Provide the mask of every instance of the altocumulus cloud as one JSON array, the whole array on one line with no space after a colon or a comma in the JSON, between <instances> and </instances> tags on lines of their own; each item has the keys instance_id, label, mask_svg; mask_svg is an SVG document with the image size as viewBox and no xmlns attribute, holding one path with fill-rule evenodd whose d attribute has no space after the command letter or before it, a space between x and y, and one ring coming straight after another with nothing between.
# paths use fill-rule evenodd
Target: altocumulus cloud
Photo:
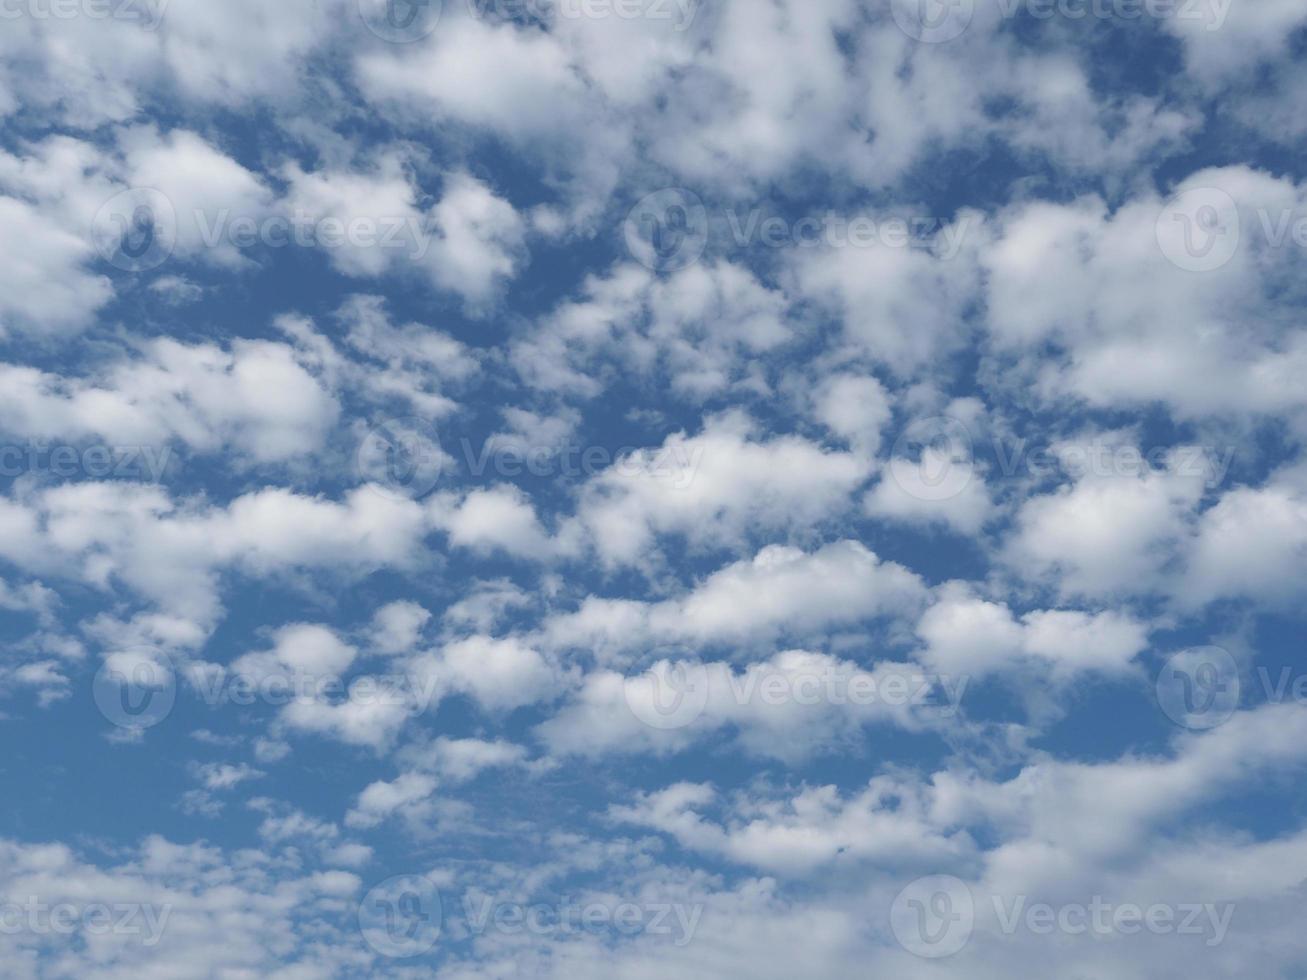
<instances>
[{"instance_id":1,"label":"altocumulus cloud","mask_svg":"<svg viewBox=\"0 0 1307 980\"><path fill-rule=\"evenodd\" d=\"M125 978L721 978L1299 978L1307 964L1300 910L1307 870L1303 618L1307 578L1307 346L1304 7L1290 0L953 0L8 0L0 5L0 701L6 801L0 820L0 973L20 980Z\"/></svg>"}]
</instances>

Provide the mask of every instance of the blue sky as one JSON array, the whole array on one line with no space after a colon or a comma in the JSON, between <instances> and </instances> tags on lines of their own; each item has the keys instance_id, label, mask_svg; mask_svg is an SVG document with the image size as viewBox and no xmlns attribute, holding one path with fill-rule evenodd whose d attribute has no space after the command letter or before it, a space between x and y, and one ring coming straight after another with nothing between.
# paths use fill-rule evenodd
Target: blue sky
<instances>
[{"instance_id":1,"label":"blue sky","mask_svg":"<svg viewBox=\"0 0 1307 980\"><path fill-rule=\"evenodd\" d=\"M1304 121L1306 9L1290 0L751 0L14 0L0 5L0 733L0 978L37 978L784 978L1307 977L1301 898L1307 874L1307 667L1300 651L1307 548Z\"/></svg>"}]
</instances>

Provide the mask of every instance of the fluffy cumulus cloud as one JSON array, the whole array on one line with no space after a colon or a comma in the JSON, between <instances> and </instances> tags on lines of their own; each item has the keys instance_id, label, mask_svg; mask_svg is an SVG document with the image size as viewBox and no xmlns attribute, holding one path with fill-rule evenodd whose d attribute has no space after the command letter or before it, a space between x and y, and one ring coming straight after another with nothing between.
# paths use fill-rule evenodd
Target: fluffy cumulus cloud
<instances>
[{"instance_id":1,"label":"fluffy cumulus cloud","mask_svg":"<svg viewBox=\"0 0 1307 980\"><path fill-rule=\"evenodd\" d=\"M851 492L866 478L871 461L849 452L830 450L796 435L768 439L753 420L740 413L709 419L700 434L674 433L660 446L648 448L595 475L582 490L577 515L593 537L601 559L612 564L633 564L645 559L657 534L677 535L698 549L743 539L752 531L776 532L804 530L845 512Z\"/></svg>"},{"instance_id":2,"label":"fluffy cumulus cloud","mask_svg":"<svg viewBox=\"0 0 1307 980\"><path fill-rule=\"evenodd\" d=\"M553 646L584 648L598 656L649 651L660 646L679 643L741 645L782 635L801 636L824 633L849 625L910 614L924 599L924 584L903 566L883 561L857 541L834 542L812 553L783 546L770 546L750 558L719 569L684 594L655 603L590 596L575 610L555 615L544 622L544 634Z\"/></svg>"},{"instance_id":3,"label":"fluffy cumulus cloud","mask_svg":"<svg viewBox=\"0 0 1307 980\"><path fill-rule=\"evenodd\" d=\"M12 436L29 439L100 440L103 444L149 446L161 452L175 440L200 452L234 451L267 463L307 455L320 447L339 410L330 392L299 361L289 345L265 341L236 341L229 352L211 344L187 345L162 337L134 356L130 354L102 365L99 379L71 378L16 364L4 365L4 427Z\"/></svg>"},{"instance_id":4,"label":"fluffy cumulus cloud","mask_svg":"<svg viewBox=\"0 0 1307 980\"><path fill-rule=\"evenodd\" d=\"M1303 248L1292 239L1302 217L1301 193L1293 181L1244 164L1200 171L1159 189L1172 197L1140 193L1111 210L1101 198L1083 198L1070 203L1029 202L1017 206L1006 216L999 237L981 253L989 274L988 305L993 340L1000 348L1035 343L1055 345L1064 356L1043 366L1031 380L1042 390L1070 390L1094 405L1165 403L1180 419L1218 413L1286 413L1299 407L1299 396L1290 380L1303 353L1292 328L1293 318L1280 304L1301 266Z\"/></svg>"},{"instance_id":5,"label":"fluffy cumulus cloud","mask_svg":"<svg viewBox=\"0 0 1307 980\"><path fill-rule=\"evenodd\" d=\"M8 979L403 980L811 977L1290 980L1305 974L1307 672L1299 652L1307 577L1307 279L1306 13L1300 0L957 0L0 0L0 726L6 806L0 814L0 974Z\"/></svg>"}]
</instances>

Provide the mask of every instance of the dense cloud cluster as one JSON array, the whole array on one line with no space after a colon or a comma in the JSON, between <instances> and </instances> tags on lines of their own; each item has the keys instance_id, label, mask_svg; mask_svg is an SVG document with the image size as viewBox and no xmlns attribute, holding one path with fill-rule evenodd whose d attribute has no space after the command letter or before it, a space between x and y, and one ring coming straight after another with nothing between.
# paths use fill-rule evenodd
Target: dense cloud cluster
<instances>
[{"instance_id":1,"label":"dense cloud cluster","mask_svg":"<svg viewBox=\"0 0 1307 980\"><path fill-rule=\"evenodd\" d=\"M52 979L642 978L1292 978L1307 970L1301 918L1307 858L1299 782L1307 757L1307 679L1300 642L1307 585L1307 167L1306 9L1299 0L223 0L16 0L0 8L0 699L7 810L0 822L0 977Z\"/></svg>"}]
</instances>

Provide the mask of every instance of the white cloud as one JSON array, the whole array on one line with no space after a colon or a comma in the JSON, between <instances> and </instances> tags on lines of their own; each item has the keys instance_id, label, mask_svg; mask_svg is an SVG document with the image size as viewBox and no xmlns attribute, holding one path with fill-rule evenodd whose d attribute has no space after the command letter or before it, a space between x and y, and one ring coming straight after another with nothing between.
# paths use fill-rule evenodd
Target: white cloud
<instances>
[{"instance_id":1,"label":"white cloud","mask_svg":"<svg viewBox=\"0 0 1307 980\"><path fill-rule=\"evenodd\" d=\"M44 490L20 501L0 499L0 524L8 531L0 541L0 555L23 568L79 579L107 591L123 585L131 592L190 625L183 632L192 642L203 637L221 610L218 571L235 568L256 577L304 569L351 575L381 567L412 567L419 559L421 541L428 530L422 509L415 502L394 500L365 486L337 503L273 488L243 495L223 509L193 501L175 502L160 488L125 483L78 483Z\"/></svg>"},{"instance_id":2,"label":"white cloud","mask_svg":"<svg viewBox=\"0 0 1307 980\"><path fill-rule=\"evenodd\" d=\"M424 628L431 618L431 612L416 603L405 601L397 601L385 605L375 613L371 630L371 645L382 654L396 654L410 652L418 643Z\"/></svg>"},{"instance_id":3,"label":"white cloud","mask_svg":"<svg viewBox=\"0 0 1307 980\"><path fill-rule=\"evenodd\" d=\"M150 448L158 457L174 438L197 452L213 453L229 448L258 462L278 462L318 452L340 409L334 397L300 362L295 351L287 345L263 341L236 340L227 351L213 344L187 345L165 338L145 345L139 353L106 363L95 378L69 378L14 365L0 365L0 427L16 435L38 439L103 439L110 446Z\"/></svg>"},{"instance_id":4,"label":"white cloud","mask_svg":"<svg viewBox=\"0 0 1307 980\"><path fill-rule=\"evenodd\" d=\"M346 816L345 822L350 828L365 829L374 827L398 812L412 814L435 792L437 784L435 779L418 773L406 773L391 782L380 781L370 784L359 796L356 805Z\"/></svg>"},{"instance_id":5,"label":"white cloud","mask_svg":"<svg viewBox=\"0 0 1307 980\"><path fill-rule=\"evenodd\" d=\"M356 14L350 5L331 0L292 0L270 7L253 0L239 0L216 7L201 0L168 0L161 22L163 47L168 65L187 95L205 102L236 106L256 97L278 100L297 89L306 58L329 34L332 26L348 15Z\"/></svg>"},{"instance_id":6,"label":"white cloud","mask_svg":"<svg viewBox=\"0 0 1307 980\"><path fill-rule=\"evenodd\" d=\"M876 242L862 248L849 245L796 252L795 268L803 294L835 315L842 325L846 338L872 359L900 376L909 376L958 350L969 334L963 313L974 289L974 253L982 227L978 214L967 212L945 227L933 250Z\"/></svg>"},{"instance_id":7,"label":"white cloud","mask_svg":"<svg viewBox=\"0 0 1307 980\"><path fill-rule=\"evenodd\" d=\"M950 861L968 853L974 847L966 835L944 836L930 827L924 811L925 801L907 794L893 779L877 778L863 792L845 801L835 787L809 788L790 799L758 800L743 798L724 804L719 822L703 817L702 810L719 806L714 790L708 785L679 784L641 797L633 806L614 806L611 811L617 819L650 827L672 835L681 846L771 872L793 875L811 874L837 863Z\"/></svg>"},{"instance_id":8,"label":"white cloud","mask_svg":"<svg viewBox=\"0 0 1307 980\"><path fill-rule=\"evenodd\" d=\"M293 163L286 174L291 188L281 207L296 226L307 223L334 267L352 277L377 277L387 273L421 270L435 287L461 295L469 309L484 310L516 276L525 258L525 223L513 206L483 182L462 171L446 174L442 198L425 212L416 204L421 193L400 154L381 154L373 171L329 171L306 173Z\"/></svg>"},{"instance_id":9,"label":"white cloud","mask_svg":"<svg viewBox=\"0 0 1307 980\"><path fill-rule=\"evenodd\" d=\"M475 738L455 739L442 736L427 744L416 743L406 747L402 754L404 759L423 769L433 772L439 779L452 784L467 782L475 778L482 772L525 765L528 751L522 746L503 741L489 741Z\"/></svg>"},{"instance_id":10,"label":"white cloud","mask_svg":"<svg viewBox=\"0 0 1307 980\"><path fill-rule=\"evenodd\" d=\"M815 398L815 414L818 420L832 432L863 453L875 457L878 453L883 432L892 415L892 404L889 394L875 377L844 374L830 377L824 381Z\"/></svg>"},{"instance_id":11,"label":"white cloud","mask_svg":"<svg viewBox=\"0 0 1307 980\"><path fill-rule=\"evenodd\" d=\"M717 570L683 596L656 603L589 597L576 612L556 615L546 622L542 632L552 645L587 648L602 658L648 651L664 644L744 644L769 641L779 635L803 637L884 617L897 618L914 613L925 599L925 587L918 577L900 565L883 561L857 541L842 541L808 553L796 548L769 546L753 557Z\"/></svg>"},{"instance_id":12,"label":"white cloud","mask_svg":"<svg viewBox=\"0 0 1307 980\"><path fill-rule=\"evenodd\" d=\"M29 203L0 196L0 220L8 230L0 260L0 327L5 333L50 331L66 333L85 327L96 312L112 298L113 292L110 282L106 277L85 271L82 266L92 258L92 251L85 239L59 227ZM58 290L44 288L50 282L61 283Z\"/></svg>"},{"instance_id":13,"label":"white cloud","mask_svg":"<svg viewBox=\"0 0 1307 980\"><path fill-rule=\"evenodd\" d=\"M790 321L790 302L783 291L768 287L743 265L721 262L690 266L662 279L643 267L627 262L584 280L578 297L561 303L539 324L516 340L511 351L513 366L528 386L592 398L604 390L610 363L625 371L646 371L664 364L671 377L673 395L697 403L730 390L764 391L770 384L758 361L783 349L796 332Z\"/></svg>"},{"instance_id":14,"label":"white cloud","mask_svg":"<svg viewBox=\"0 0 1307 980\"><path fill-rule=\"evenodd\" d=\"M455 174L447 178L444 195L430 214L432 233L435 237L427 257L429 273L436 284L460 294L471 309L484 308L497 296L505 283L515 278L522 262L524 246L524 223L511 204L495 194L488 185L467 174Z\"/></svg>"},{"instance_id":15,"label":"white cloud","mask_svg":"<svg viewBox=\"0 0 1307 980\"><path fill-rule=\"evenodd\" d=\"M1307 554L1307 500L1294 479L1280 478L1259 489L1241 488L1230 491L1200 517L1185 555L1186 568L1177 585L1177 592L1185 603L1199 604L1233 596L1274 606L1287 606L1303 594L1301 570Z\"/></svg>"},{"instance_id":16,"label":"white cloud","mask_svg":"<svg viewBox=\"0 0 1307 980\"><path fill-rule=\"evenodd\" d=\"M481 636L474 636L446 644L431 667L437 677L447 678L450 686L465 693L489 712L504 712L552 698L560 691L561 681L557 668L536 650L515 639L497 639Z\"/></svg>"},{"instance_id":17,"label":"white cloud","mask_svg":"<svg viewBox=\"0 0 1307 980\"><path fill-rule=\"evenodd\" d=\"M674 534L693 542L696 547L736 544L749 531L803 530L842 513L853 490L865 480L872 463L854 454L828 451L799 437L760 438L759 426L740 413L710 419L700 435L674 434L660 447L619 463L591 479L583 490L577 515L590 533L601 558L609 565L633 565L645 561L659 534Z\"/></svg>"},{"instance_id":18,"label":"white cloud","mask_svg":"<svg viewBox=\"0 0 1307 980\"><path fill-rule=\"evenodd\" d=\"M1142 594L1157 591L1204 493L1204 476L1185 472L1178 465L1168 470L1149 470L1135 474L1084 474L1079 480L1052 493L1030 497L1021 505L1006 553L1006 561L1017 574L1029 579L1055 575L1063 595L1109 596L1129 593Z\"/></svg>"},{"instance_id":19,"label":"white cloud","mask_svg":"<svg viewBox=\"0 0 1307 980\"><path fill-rule=\"evenodd\" d=\"M234 242L223 236L215 243L214 234L224 229L232 218L259 221L272 213L273 195L258 176L199 136L181 129L164 135L149 126L125 130L118 137L130 186L156 189L164 195L175 211L177 255L188 257L204 257L207 261L236 266L244 261Z\"/></svg>"},{"instance_id":20,"label":"white cloud","mask_svg":"<svg viewBox=\"0 0 1307 980\"><path fill-rule=\"evenodd\" d=\"M530 499L523 491L511 486L498 486L489 489L472 491L460 500L447 495L436 496L429 504L433 525L447 531L452 546L484 553L500 552L518 557L544 559L556 548L540 523Z\"/></svg>"},{"instance_id":21,"label":"white cloud","mask_svg":"<svg viewBox=\"0 0 1307 980\"><path fill-rule=\"evenodd\" d=\"M949 673L977 675L1006 670L1028 670L1038 662L1052 667L1054 679L1065 680L1081 672L1098 672L1110 675L1129 671L1134 658L1147 647L1148 628L1128 615L1113 611L1091 613L1075 610L1036 610L1018 619L1005 604L978 597L965 583L951 582L937 589L937 601L923 614L916 631L925 643L922 660L936 669Z\"/></svg>"},{"instance_id":22,"label":"white cloud","mask_svg":"<svg viewBox=\"0 0 1307 980\"><path fill-rule=\"evenodd\" d=\"M988 324L999 349L1010 352L1032 344L1054 344L1066 357L1043 360L1029 380L1046 399L1056 400L1069 391L1096 407L1137 407L1161 400L1182 420L1229 412L1276 413L1301 405L1301 389L1290 380L1299 372L1305 354L1279 304L1282 293L1301 273L1301 251L1287 241L1276 241L1284 217L1303 214L1303 193L1292 183L1242 165L1195 172L1173 188L1175 196L1196 191L1235 203L1220 208L1222 225L1208 232L1190 224L1191 243L1185 246L1186 223L1204 218L1195 211L1206 198L1170 205L1152 194L1137 194L1110 213L1103 201L1090 197L1067 204L1032 203L1016 206L1006 216L992 245L982 248L981 261L988 273ZM1189 266L1209 256L1224 263L1200 272Z\"/></svg>"},{"instance_id":23,"label":"white cloud","mask_svg":"<svg viewBox=\"0 0 1307 980\"><path fill-rule=\"evenodd\" d=\"M795 766L812 757L855 751L869 739L868 728L888 724L910 732L947 729L957 718L970 681L965 675L941 676L913 664L876 659L874 667L820 653L791 649L737 669L728 663L660 660L642 674L623 675L606 669L589 673L569 703L536 730L555 755L597 758L648 753L664 754L682 752L729 732L735 750ZM668 691L676 691L686 699L669 703Z\"/></svg>"}]
</instances>

